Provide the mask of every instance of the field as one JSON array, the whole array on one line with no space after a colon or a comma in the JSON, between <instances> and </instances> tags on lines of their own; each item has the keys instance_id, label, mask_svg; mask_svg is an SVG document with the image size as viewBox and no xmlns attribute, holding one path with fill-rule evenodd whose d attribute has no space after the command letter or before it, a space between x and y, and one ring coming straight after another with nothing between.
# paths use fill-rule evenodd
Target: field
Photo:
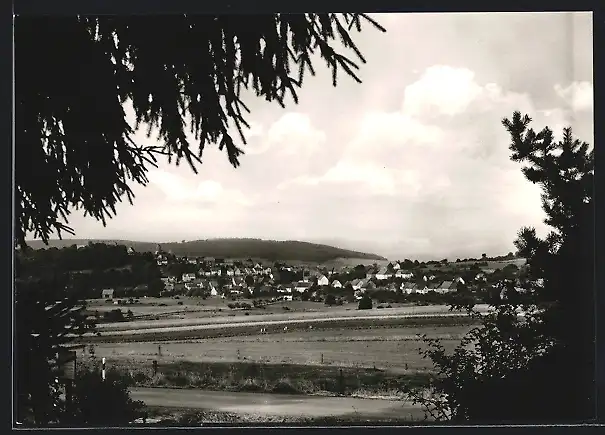
<instances>
[{"instance_id":1,"label":"field","mask_svg":"<svg viewBox=\"0 0 605 435\"><path fill-rule=\"evenodd\" d=\"M99 324L100 336L86 337L86 346L78 351L79 366L100 369L101 358L105 358L108 374L123 376L133 388L157 388L188 389L237 393L254 393L377 398L407 401L412 390L425 388L433 368L432 362L421 355L426 345L419 339L420 335L441 339L446 350L451 351L458 345L462 336L472 327L461 313L453 317L446 306L421 306L398 304L386 309L357 310L357 303L331 308L321 303L305 302L282 302L246 311L229 309L226 304L231 302L216 298L205 299L181 297L177 299L142 298L139 305L117 305L122 310L131 309L137 317L133 321ZM115 309L116 305L92 300L88 309Z\"/></svg>"},{"instance_id":2,"label":"field","mask_svg":"<svg viewBox=\"0 0 605 435\"><path fill-rule=\"evenodd\" d=\"M442 338L445 346L451 349L458 343L461 335L468 331L469 326L423 326L419 327L400 327L356 330L352 329L306 331L233 337L210 338L201 340L122 343L95 343L95 357L106 357L108 361L124 359L137 360L145 364L154 359L163 362L183 361L200 362L230 362L243 361L270 364L326 365L346 367L366 367L401 372L408 370L423 371L431 369L430 362L420 356L417 350L424 345L418 341L418 334L425 334L430 337Z\"/></svg>"},{"instance_id":3,"label":"field","mask_svg":"<svg viewBox=\"0 0 605 435\"><path fill-rule=\"evenodd\" d=\"M231 323L239 321L254 322L290 320L300 320L353 317L445 314L449 312L449 307L444 305L420 306L409 304L391 304L392 308L366 310L357 310L357 303L351 303L341 306L329 307L322 303L294 301L274 303L261 308L253 308L249 310L232 310L226 305L232 302L217 298L209 298L205 300L183 297L177 300L169 298L151 298L141 299L141 304L125 305L106 304L98 300L91 300L88 304L88 310L101 312L118 308L124 311L131 310L135 317L133 321L99 325L100 329L113 331L182 326L191 326L209 324ZM253 301L239 300L251 304ZM182 305L177 304L182 301Z\"/></svg>"}]
</instances>

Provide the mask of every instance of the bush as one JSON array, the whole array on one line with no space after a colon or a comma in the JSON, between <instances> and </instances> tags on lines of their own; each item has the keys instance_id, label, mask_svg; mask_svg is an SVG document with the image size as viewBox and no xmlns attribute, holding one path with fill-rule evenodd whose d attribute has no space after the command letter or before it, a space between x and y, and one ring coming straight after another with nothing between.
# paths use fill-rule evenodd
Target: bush
<instances>
[{"instance_id":1,"label":"bush","mask_svg":"<svg viewBox=\"0 0 605 435\"><path fill-rule=\"evenodd\" d=\"M117 322L122 321L124 320L124 316L121 310L119 309L113 309L115 310L108 311L103 313L103 316L104 320L111 322Z\"/></svg>"},{"instance_id":2,"label":"bush","mask_svg":"<svg viewBox=\"0 0 605 435\"><path fill-rule=\"evenodd\" d=\"M109 371L104 382L98 372L90 371L83 371L78 374L73 393L73 412L70 416L70 423L88 426L118 426L125 425L142 415L143 403L132 400L129 394L127 378L115 372Z\"/></svg>"},{"instance_id":3,"label":"bush","mask_svg":"<svg viewBox=\"0 0 605 435\"><path fill-rule=\"evenodd\" d=\"M336 305L336 299L334 295L335 294L328 294L325 299L325 305L332 306L332 305Z\"/></svg>"},{"instance_id":4,"label":"bush","mask_svg":"<svg viewBox=\"0 0 605 435\"><path fill-rule=\"evenodd\" d=\"M372 299L368 296L367 295L362 297L363 298L359 301L358 308L360 310L365 310L372 309L373 307L373 303Z\"/></svg>"},{"instance_id":5,"label":"bush","mask_svg":"<svg viewBox=\"0 0 605 435\"><path fill-rule=\"evenodd\" d=\"M183 305L183 303L184 302L180 301L176 304L179 305Z\"/></svg>"}]
</instances>

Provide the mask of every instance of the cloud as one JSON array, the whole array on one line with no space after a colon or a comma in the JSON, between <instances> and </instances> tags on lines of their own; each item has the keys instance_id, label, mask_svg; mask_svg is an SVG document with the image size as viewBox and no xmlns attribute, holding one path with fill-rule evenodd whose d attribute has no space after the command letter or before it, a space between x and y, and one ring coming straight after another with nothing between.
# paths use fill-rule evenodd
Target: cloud
<instances>
[{"instance_id":1,"label":"cloud","mask_svg":"<svg viewBox=\"0 0 605 435\"><path fill-rule=\"evenodd\" d=\"M269 126L266 131L258 124L246 132L246 139L251 138L251 145L245 145L242 147L246 154L257 155L273 152L285 156L307 156L316 152L321 148L326 139L325 133L315 128L312 124L310 117L302 113L290 112L283 115Z\"/></svg>"},{"instance_id":2,"label":"cloud","mask_svg":"<svg viewBox=\"0 0 605 435\"><path fill-rule=\"evenodd\" d=\"M155 170L149 172L148 176L150 183L161 191L169 201L174 203L197 204L208 206L214 204L225 205L248 206L252 205L252 200L237 189L225 189L219 182L212 180L203 180L196 184L186 180L182 177L168 171L159 169Z\"/></svg>"},{"instance_id":3,"label":"cloud","mask_svg":"<svg viewBox=\"0 0 605 435\"><path fill-rule=\"evenodd\" d=\"M367 61L360 69L361 85L343 76L333 88L329 70L316 63L317 76L307 78L299 94L299 104L282 108L250 93L242 96L251 110L241 166L232 169L224 153L207 144L198 176L183 165L180 169L162 162L150 187L136 189L135 206L119 205L117 217L108 222L107 229L89 219L71 219L79 237L116 237L146 240L174 240L230 236L314 240L353 240L349 247L401 258L436 258L505 253L514 250L513 241L520 226L531 225L543 233L540 189L523 178L520 165L510 161L509 140L501 120L518 110L531 116L536 131L548 125L559 138L563 128L571 125L579 138L593 144L592 87L592 20L590 14L563 13L511 14L380 14L374 17L388 28L387 34L366 29L354 39ZM573 41L572 59L559 54L569 41ZM142 135L136 138L140 144L154 142ZM569 83L571 63L575 82Z\"/></svg>"},{"instance_id":4,"label":"cloud","mask_svg":"<svg viewBox=\"0 0 605 435\"><path fill-rule=\"evenodd\" d=\"M560 84L556 84L554 87L556 94L565 101L574 112L591 111L593 108L593 87L592 83L585 81L581 82L574 82L566 87L561 86Z\"/></svg>"}]
</instances>

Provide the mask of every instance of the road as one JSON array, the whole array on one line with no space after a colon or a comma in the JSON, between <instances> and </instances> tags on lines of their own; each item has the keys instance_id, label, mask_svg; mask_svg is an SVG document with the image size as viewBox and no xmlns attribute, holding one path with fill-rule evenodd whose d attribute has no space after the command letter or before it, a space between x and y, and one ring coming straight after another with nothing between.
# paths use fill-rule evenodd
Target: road
<instances>
[{"instance_id":1,"label":"road","mask_svg":"<svg viewBox=\"0 0 605 435\"><path fill-rule=\"evenodd\" d=\"M131 388L131 397L135 400L143 401L147 406L188 409L202 409L239 414L248 414L272 416L305 417L314 418L353 415L360 417L380 417L385 418L394 417L416 419L424 417L422 410L408 402L391 400L354 398L346 397L330 397L253 393L195 390L187 389L149 388Z\"/></svg>"}]
</instances>

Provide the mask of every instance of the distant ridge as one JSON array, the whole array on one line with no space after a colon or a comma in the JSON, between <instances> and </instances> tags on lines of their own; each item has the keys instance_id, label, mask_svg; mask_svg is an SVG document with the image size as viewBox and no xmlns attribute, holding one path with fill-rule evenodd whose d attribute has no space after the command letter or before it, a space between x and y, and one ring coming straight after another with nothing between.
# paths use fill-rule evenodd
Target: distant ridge
<instances>
[{"instance_id":1,"label":"distant ridge","mask_svg":"<svg viewBox=\"0 0 605 435\"><path fill-rule=\"evenodd\" d=\"M159 243L164 251L171 251L174 255L188 256L228 258L249 258L276 261L296 261L321 263L341 258L386 261L384 257L374 254L354 251L321 244L298 241L281 241L246 238L220 238L216 239L198 240L192 241ZM40 240L27 241L32 249L61 248L76 245L85 245L90 242L111 244L115 243L131 247L138 252L155 251L159 242L143 242L124 240L80 239L52 239L47 246Z\"/></svg>"}]
</instances>

